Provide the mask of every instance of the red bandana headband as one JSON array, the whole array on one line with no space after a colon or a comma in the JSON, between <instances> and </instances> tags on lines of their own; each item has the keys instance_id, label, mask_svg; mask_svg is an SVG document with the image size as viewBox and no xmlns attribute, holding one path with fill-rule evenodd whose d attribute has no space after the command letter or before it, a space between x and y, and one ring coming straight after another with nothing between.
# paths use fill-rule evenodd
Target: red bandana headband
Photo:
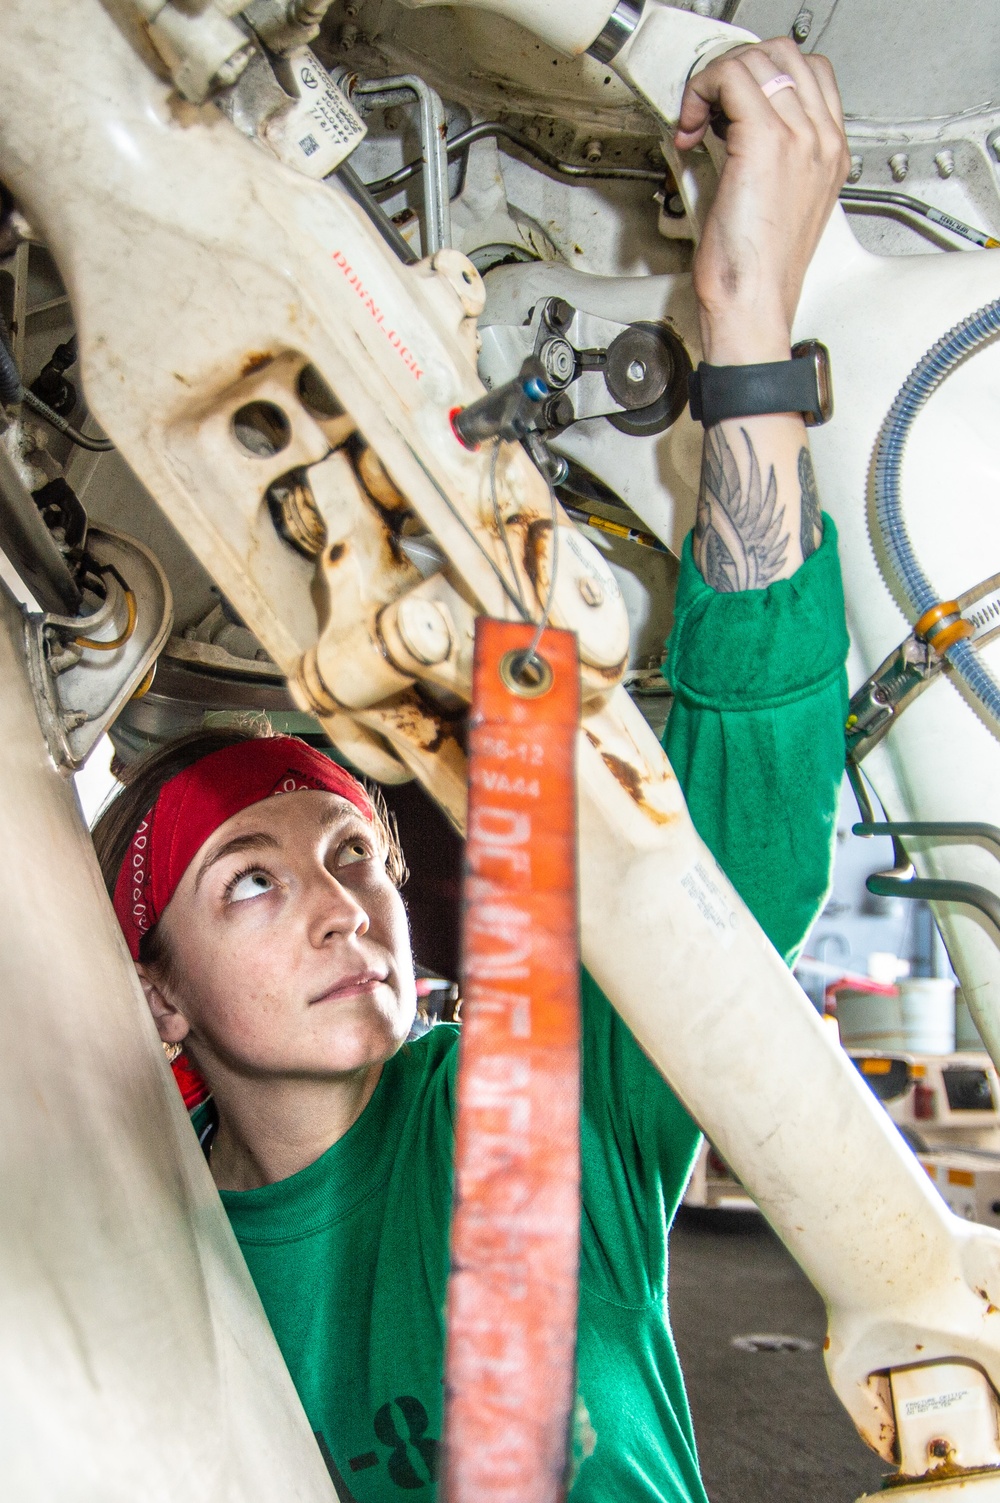
<instances>
[{"instance_id":1,"label":"red bandana headband","mask_svg":"<svg viewBox=\"0 0 1000 1503\"><path fill-rule=\"evenodd\" d=\"M297 791L326 790L348 800L370 822L373 818L372 804L360 783L330 758L294 737L251 738L208 754L164 784L133 837L119 871L113 899L114 908L133 959L138 959L141 937L157 923L188 866L209 837L231 816L271 796Z\"/></svg>"}]
</instances>

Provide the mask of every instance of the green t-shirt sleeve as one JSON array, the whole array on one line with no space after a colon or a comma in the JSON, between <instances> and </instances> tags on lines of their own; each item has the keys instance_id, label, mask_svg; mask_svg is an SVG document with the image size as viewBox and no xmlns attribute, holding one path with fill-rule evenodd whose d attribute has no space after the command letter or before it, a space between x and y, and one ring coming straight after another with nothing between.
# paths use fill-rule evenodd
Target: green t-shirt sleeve
<instances>
[{"instance_id":1,"label":"green t-shirt sleeve","mask_svg":"<svg viewBox=\"0 0 1000 1503\"><path fill-rule=\"evenodd\" d=\"M581 1117L582 1199L581 1283L593 1293L622 1306L639 1307L663 1296L666 1273L666 1235L688 1179L700 1136L698 1128L644 1053L594 980L585 970L582 974L582 1029L583 1107Z\"/></svg>"},{"instance_id":2,"label":"green t-shirt sleeve","mask_svg":"<svg viewBox=\"0 0 1000 1503\"><path fill-rule=\"evenodd\" d=\"M690 536L684 544L673 628L665 671L676 696L663 743L684 791L695 826L779 952L792 964L829 891L838 799L845 761L844 726L847 710L846 656L848 644L835 524L825 516L823 543L792 577L760 591L717 593L704 582L693 560Z\"/></svg>"}]
</instances>

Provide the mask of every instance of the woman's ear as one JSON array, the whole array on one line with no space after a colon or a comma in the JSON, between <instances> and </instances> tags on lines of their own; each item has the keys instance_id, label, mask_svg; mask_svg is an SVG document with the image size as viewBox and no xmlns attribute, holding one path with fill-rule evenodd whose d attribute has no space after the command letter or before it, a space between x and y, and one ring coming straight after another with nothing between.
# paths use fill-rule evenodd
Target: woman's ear
<instances>
[{"instance_id":1,"label":"woman's ear","mask_svg":"<svg viewBox=\"0 0 1000 1503\"><path fill-rule=\"evenodd\" d=\"M174 1003L170 1001L147 967L136 961L136 970L150 1011L162 1042L166 1044L181 1044L190 1031L190 1024Z\"/></svg>"}]
</instances>

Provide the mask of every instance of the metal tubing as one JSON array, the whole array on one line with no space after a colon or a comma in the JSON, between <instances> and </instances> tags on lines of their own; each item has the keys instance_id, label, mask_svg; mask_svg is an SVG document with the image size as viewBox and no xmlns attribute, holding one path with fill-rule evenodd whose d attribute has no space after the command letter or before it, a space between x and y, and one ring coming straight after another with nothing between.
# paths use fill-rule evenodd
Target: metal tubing
<instances>
[{"instance_id":1,"label":"metal tubing","mask_svg":"<svg viewBox=\"0 0 1000 1503\"><path fill-rule=\"evenodd\" d=\"M114 445L110 440L83 434L80 430L68 422L30 390L25 390L22 399L24 404L59 432L70 439L77 446L89 452L101 453L113 451Z\"/></svg>"},{"instance_id":2,"label":"metal tubing","mask_svg":"<svg viewBox=\"0 0 1000 1503\"><path fill-rule=\"evenodd\" d=\"M30 493L22 481L6 449L0 446L0 545L18 574L45 613L76 615L80 608L81 593L64 559L41 517Z\"/></svg>"},{"instance_id":3,"label":"metal tubing","mask_svg":"<svg viewBox=\"0 0 1000 1503\"><path fill-rule=\"evenodd\" d=\"M420 110L420 133L425 172L423 189L424 205L424 254L431 255L451 243L450 202L448 178L448 159L446 119L441 96L416 75L399 75L383 79L362 81L356 84L352 94L390 99L407 92L416 96Z\"/></svg>"},{"instance_id":4,"label":"metal tubing","mask_svg":"<svg viewBox=\"0 0 1000 1503\"><path fill-rule=\"evenodd\" d=\"M927 203L912 196L891 190L844 187L839 196L842 203L896 208L919 216L982 248L996 248L1000 243L995 238Z\"/></svg>"},{"instance_id":5,"label":"metal tubing","mask_svg":"<svg viewBox=\"0 0 1000 1503\"><path fill-rule=\"evenodd\" d=\"M533 157L555 174L572 179L641 181L662 182L666 174L666 168L615 167L572 163L561 159L517 129L501 121L483 121L471 126L446 142L446 152L449 160L459 157L480 139L497 138L506 140ZM383 178L366 185L370 193L377 197L402 186L423 170L423 159L411 162Z\"/></svg>"},{"instance_id":6,"label":"metal tubing","mask_svg":"<svg viewBox=\"0 0 1000 1503\"><path fill-rule=\"evenodd\" d=\"M988 889L976 884L946 879L917 878L901 879L887 875L875 874L867 879L866 887L873 895L939 902L961 903L976 909L989 919L1000 936L1000 898Z\"/></svg>"},{"instance_id":7,"label":"metal tubing","mask_svg":"<svg viewBox=\"0 0 1000 1503\"><path fill-rule=\"evenodd\" d=\"M333 173L353 201L361 207L383 240L396 254L405 265L414 264L418 259L415 253L388 216L371 194L370 189L362 181L348 162L343 162Z\"/></svg>"},{"instance_id":8,"label":"metal tubing","mask_svg":"<svg viewBox=\"0 0 1000 1503\"><path fill-rule=\"evenodd\" d=\"M934 837L946 840L970 840L992 850L1000 858L1000 827L985 822L965 821L891 821L859 823L853 826L853 833L864 837L885 835L900 836L904 835Z\"/></svg>"}]
</instances>

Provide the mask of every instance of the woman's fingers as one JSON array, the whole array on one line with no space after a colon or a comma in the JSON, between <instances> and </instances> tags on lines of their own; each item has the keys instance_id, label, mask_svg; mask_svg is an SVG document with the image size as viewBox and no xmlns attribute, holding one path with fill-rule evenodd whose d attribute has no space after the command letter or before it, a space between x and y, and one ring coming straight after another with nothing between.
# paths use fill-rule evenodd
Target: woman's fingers
<instances>
[{"instance_id":1,"label":"woman's fingers","mask_svg":"<svg viewBox=\"0 0 1000 1503\"><path fill-rule=\"evenodd\" d=\"M787 124L793 127L804 128L812 117L818 103L824 115L828 113L817 85L810 71L802 65L800 57L792 62L785 59L778 48L773 49L766 43L761 43L743 59L762 93L764 86L779 75L786 75L792 79L795 87L782 89L769 96L764 94L767 105Z\"/></svg>"},{"instance_id":2,"label":"woman's fingers","mask_svg":"<svg viewBox=\"0 0 1000 1503\"><path fill-rule=\"evenodd\" d=\"M688 82L682 101L675 143L680 150L688 150L702 139L713 115L724 114L729 120L744 119L751 121L756 117L762 125L767 123L768 101L762 93L756 77L749 67L749 57L759 49L754 45L734 49L712 63Z\"/></svg>"},{"instance_id":3,"label":"woman's fingers","mask_svg":"<svg viewBox=\"0 0 1000 1503\"><path fill-rule=\"evenodd\" d=\"M833 68L828 58L820 54L803 56L803 61L807 63L813 73L822 92L828 109L832 118L839 129L843 131L844 123L843 106Z\"/></svg>"},{"instance_id":4,"label":"woman's fingers","mask_svg":"<svg viewBox=\"0 0 1000 1503\"><path fill-rule=\"evenodd\" d=\"M842 110L833 71L825 57L805 57L791 39L781 38L736 48L710 63L702 72L689 81L683 97L675 145L685 151L701 141L713 117L723 113L728 121L767 126L769 109L790 126L804 128L808 120L832 147L842 133ZM763 94L762 87L779 74L787 74L795 83L794 90L787 87L769 96ZM757 95L747 86L750 80L757 86Z\"/></svg>"}]
</instances>

